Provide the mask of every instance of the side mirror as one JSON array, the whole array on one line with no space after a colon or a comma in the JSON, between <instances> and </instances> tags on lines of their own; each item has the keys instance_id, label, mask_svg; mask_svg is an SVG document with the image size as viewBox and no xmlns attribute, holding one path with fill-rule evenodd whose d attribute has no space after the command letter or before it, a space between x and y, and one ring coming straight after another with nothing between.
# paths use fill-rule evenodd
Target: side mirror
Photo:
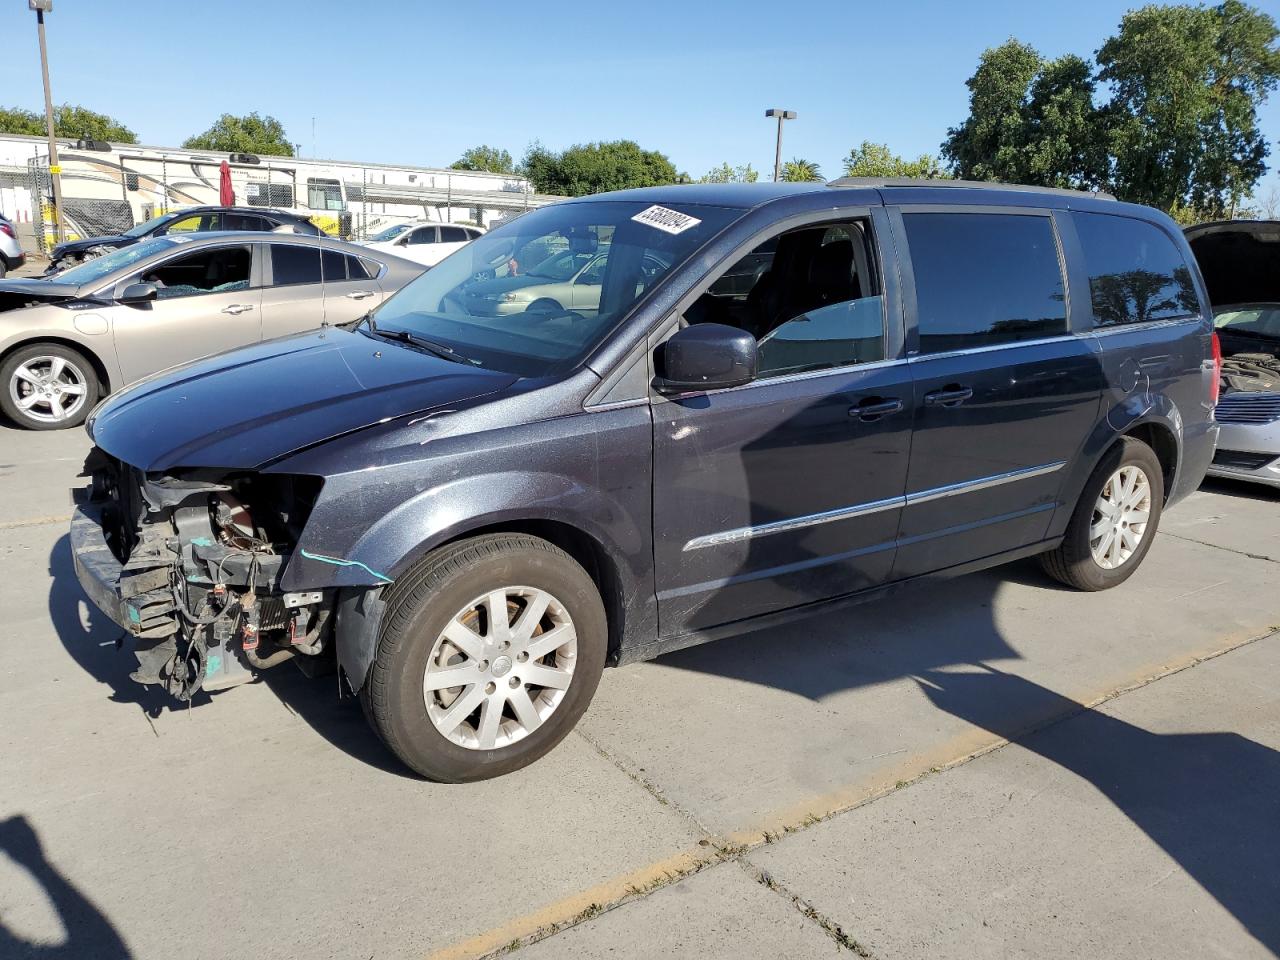
<instances>
[{"instance_id":1,"label":"side mirror","mask_svg":"<svg viewBox=\"0 0 1280 960\"><path fill-rule=\"evenodd\" d=\"M135 282L126 286L118 298L119 303L134 305L138 305L156 300L158 296L158 290L154 284L145 282Z\"/></svg>"},{"instance_id":2,"label":"side mirror","mask_svg":"<svg viewBox=\"0 0 1280 960\"><path fill-rule=\"evenodd\" d=\"M758 369L758 349L756 340L750 333L727 325L707 323L686 327L669 338L663 346L661 361L661 375L655 379L654 387L661 393L670 394L718 389L742 385L754 379Z\"/></svg>"}]
</instances>

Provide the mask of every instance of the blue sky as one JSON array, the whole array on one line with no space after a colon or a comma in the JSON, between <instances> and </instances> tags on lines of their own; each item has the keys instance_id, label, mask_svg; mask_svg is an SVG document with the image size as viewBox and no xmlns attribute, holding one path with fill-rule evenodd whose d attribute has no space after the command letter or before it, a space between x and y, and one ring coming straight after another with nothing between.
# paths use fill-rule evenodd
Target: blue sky
<instances>
[{"instance_id":1,"label":"blue sky","mask_svg":"<svg viewBox=\"0 0 1280 960\"><path fill-rule=\"evenodd\" d=\"M679 168L697 176L724 161L772 172L774 128L762 112L773 105L799 111L785 131L784 156L816 160L828 176L839 175L842 156L863 139L885 142L902 154L935 153L948 128L966 116L966 80L984 49L1015 35L1051 57L1068 51L1090 56L1133 3L1081 0L1068 3L1005 0L781 3L752 0L574 4L562 2L499 3L303 0L224 0L199 4L185 0L56 0L48 25L55 100L76 102L121 118L145 143L172 145L209 126L219 113L257 110L278 117L306 156L444 166L477 142L503 146L518 158L535 138L554 149L589 140L629 138L668 154ZM0 104L39 108L41 95L34 17L20 0L5 0L0 10ZM1280 95L1263 107L1263 129L1273 142L1272 166L1280 166ZM1280 0L1253 1L1280 19Z\"/></svg>"}]
</instances>

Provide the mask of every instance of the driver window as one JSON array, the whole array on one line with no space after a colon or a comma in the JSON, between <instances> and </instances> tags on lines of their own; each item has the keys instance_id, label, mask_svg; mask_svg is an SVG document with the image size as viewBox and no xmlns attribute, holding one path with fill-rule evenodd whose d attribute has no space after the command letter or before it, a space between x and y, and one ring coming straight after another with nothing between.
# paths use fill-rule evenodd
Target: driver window
<instances>
[{"instance_id":1,"label":"driver window","mask_svg":"<svg viewBox=\"0 0 1280 960\"><path fill-rule=\"evenodd\" d=\"M249 246L242 247L205 249L167 261L146 271L137 278L139 282L150 283L156 287L158 300L248 289L252 258Z\"/></svg>"},{"instance_id":2,"label":"driver window","mask_svg":"<svg viewBox=\"0 0 1280 960\"><path fill-rule=\"evenodd\" d=\"M427 244L436 242L436 228L432 226L417 229L410 233L406 242L411 245L423 244Z\"/></svg>"},{"instance_id":3,"label":"driver window","mask_svg":"<svg viewBox=\"0 0 1280 960\"><path fill-rule=\"evenodd\" d=\"M862 219L798 228L763 242L723 272L684 314L685 323L716 322L749 331L759 342L759 377L764 377L884 360L883 297L875 271L870 222Z\"/></svg>"},{"instance_id":4,"label":"driver window","mask_svg":"<svg viewBox=\"0 0 1280 960\"><path fill-rule=\"evenodd\" d=\"M607 257L599 257L588 266L578 277L576 283L587 285L601 285L607 260Z\"/></svg>"},{"instance_id":5,"label":"driver window","mask_svg":"<svg viewBox=\"0 0 1280 960\"><path fill-rule=\"evenodd\" d=\"M218 226L219 213L203 213L177 219L160 232L164 234L185 233L216 230Z\"/></svg>"}]
</instances>

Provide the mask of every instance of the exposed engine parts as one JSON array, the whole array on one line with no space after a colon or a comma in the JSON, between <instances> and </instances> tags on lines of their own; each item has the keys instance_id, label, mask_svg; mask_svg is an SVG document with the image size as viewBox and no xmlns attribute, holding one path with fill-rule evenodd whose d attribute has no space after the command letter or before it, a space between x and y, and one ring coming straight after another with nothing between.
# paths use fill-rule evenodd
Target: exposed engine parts
<instances>
[{"instance_id":1,"label":"exposed engine parts","mask_svg":"<svg viewBox=\"0 0 1280 960\"><path fill-rule=\"evenodd\" d=\"M122 564L118 592L140 667L132 676L138 682L161 685L178 700L190 700L198 691L219 689L252 679L254 673L295 658L320 658L331 649L330 613L334 599L324 591L285 594L279 590L279 578L320 484L308 478L250 476L212 479L193 474L181 477L148 477L95 451L85 466L92 478L91 499L102 502L109 549Z\"/></svg>"},{"instance_id":2,"label":"exposed engine parts","mask_svg":"<svg viewBox=\"0 0 1280 960\"><path fill-rule=\"evenodd\" d=\"M1224 388L1228 390L1250 392L1268 392L1280 389L1280 359L1267 353L1237 353L1225 359L1222 366L1222 379Z\"/></svg>"}]
</instances>

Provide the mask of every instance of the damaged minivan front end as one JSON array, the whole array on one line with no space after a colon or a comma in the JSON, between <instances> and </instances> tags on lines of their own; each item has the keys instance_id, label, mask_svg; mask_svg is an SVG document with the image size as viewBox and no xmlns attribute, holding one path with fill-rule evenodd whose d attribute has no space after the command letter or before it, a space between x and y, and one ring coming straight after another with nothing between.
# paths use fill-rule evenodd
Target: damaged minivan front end
<instances>
[{"instance_id":1,"label":"damaged minivan front end","mask_svg":"<svg viewBox=\"0 0 1280 960\"><path fill-rule=\"evenodd\" d=\"M158 684L178 700L188 701L200 690L216 690L250 680L255 672L292 659L318 661L330 648L334 590L287 592L279 586L323 482L320 478L267 473L194 470L149 475L94 448L83 471L90 479L70 528L77 573L96 604L130 635L139 666L132 679L145 684Z\"/></svg>"}]
</instances>

